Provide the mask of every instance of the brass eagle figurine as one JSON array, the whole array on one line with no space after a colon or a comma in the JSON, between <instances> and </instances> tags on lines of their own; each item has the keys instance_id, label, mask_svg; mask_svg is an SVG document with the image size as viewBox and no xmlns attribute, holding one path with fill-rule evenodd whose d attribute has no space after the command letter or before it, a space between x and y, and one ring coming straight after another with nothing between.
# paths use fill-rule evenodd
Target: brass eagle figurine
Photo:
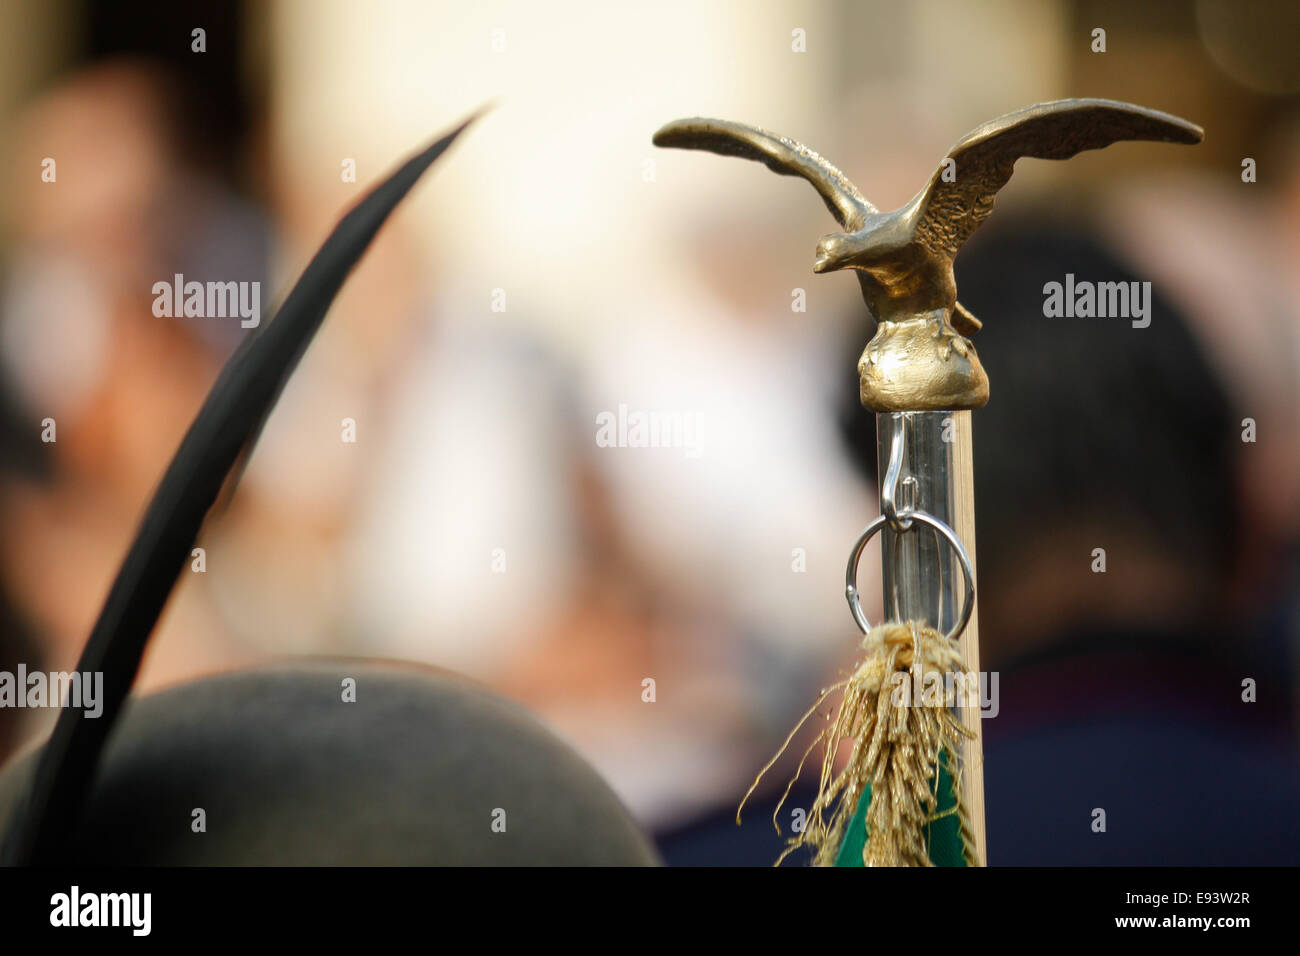
<instances>
[{"instance_id":1,"label":"brass eagle figurine","mask_svg":"<svg viewBox=\"0 0 1300 956\"><path fill-rule=\"evenodd\" d=\"M680 119L663 126L653 137L656 146L703 150L759 161L778 174L800 176L812 184L845 232L826 235L817 244L816 274L846 268L856 270L865 301L878 326L859 363L862 404L875 411L970 409L988 401L988 380L968 337L982 324L958 302L952 263L959 249L990 213L997 193L1010 179L1017 159L1024 157L1061 160L1126 139L1195 144L1204 138L1201 127L1164 112L1106 99L1069 99L1038 104L1007 114L977 127L954 145L927 183L910 201L892 212L880 213L835 166L799 142L746 124L705 118Z\"/></svg>"}]
</instances>

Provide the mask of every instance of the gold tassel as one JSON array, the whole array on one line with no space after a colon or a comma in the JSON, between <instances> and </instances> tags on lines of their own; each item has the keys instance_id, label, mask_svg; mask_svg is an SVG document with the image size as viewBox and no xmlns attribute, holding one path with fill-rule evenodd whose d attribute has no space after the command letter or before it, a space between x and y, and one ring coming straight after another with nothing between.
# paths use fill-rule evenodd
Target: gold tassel
<instances>
[{"instance_id":1,"label":"gold tassel","mask_svg":"<svg viewBox=\"0 0 1300 956\"><path fill-rule=\"evenodd\" d=\"M915 622L880 624L863 638L864 658L851 676L829 687L794 729L776 756L760 772L741 804L736 817L763 777L784 753L802 726L835 691L844 689L838 711L805 752L776 810L773 823L810 753L819 744L825 745L819 788L801 833L794 836L776 864L803 846L815 849L814 866L832 866L860 798L870 784L872 796L867 815L868 836L862 855L867 866L931 866L926 847L926 825L944 814L936 815L939 759L945 751L960 795L960 766L957 758L962 740L971 736L952 711L950 675L966 671L957 644L927 625ZM849 763L837 774L834 768L842 740L854 740ZM959 797L957 809L969 855L970 829Z\"/></svg>"}]
</instances>

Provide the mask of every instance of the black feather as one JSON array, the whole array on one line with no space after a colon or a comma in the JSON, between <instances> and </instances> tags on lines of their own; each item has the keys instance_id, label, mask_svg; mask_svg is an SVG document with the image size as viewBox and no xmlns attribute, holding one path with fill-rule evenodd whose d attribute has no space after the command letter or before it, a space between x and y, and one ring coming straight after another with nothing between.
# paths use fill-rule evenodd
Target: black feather
<instances>
[{"instance_id":1,"label":"black feather","mask_svg":"<svg viewBox=\"0 0 1300 956\"><path fill-rule=\"evenodd\" d=\"M228 361L183 440L152 499L78 663L78 671L103 673L103 711L97 719L86 718L83 709L64 707L40 759L29 794L10 821L0 859L6 866L54 862L64 836L74 826L91 785L102 749L134 681L149 637L205 520L233 466L256 439L285 384L321 324L337 292L386 219L423 174L475 117L471 118L402 165L342 218L293 288L274 319L245 341Z\"/></svg>"}]
</instances>

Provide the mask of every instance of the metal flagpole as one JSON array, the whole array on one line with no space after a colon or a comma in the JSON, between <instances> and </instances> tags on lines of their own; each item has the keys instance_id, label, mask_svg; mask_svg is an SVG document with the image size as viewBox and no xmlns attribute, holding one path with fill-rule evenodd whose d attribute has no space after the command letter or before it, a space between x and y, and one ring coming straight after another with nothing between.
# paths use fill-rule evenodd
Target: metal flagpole
<instances>
[{"instance_id":1,"label":"metal flagpole","mask_svg":"<svg viewBox=\"0 0 1300 956\"><path fill-rule=\"evenodd\" d=\"M938 533L908 533L914 525L903 519L891 519L887 507L894 512L912 510L923 512L948 525L964 546L973 578L976 566L971 425L970 410L890 412L876 414L882 510L887 522L881 533L884 609L890 620L924 622L944 634L958 627L963 601L963 575L959 555ZM963 695L956 700L961 722L972 737L963 743L960 784L962 801L970 818L976 866L985 864L985 843L981 713L979 696ZM979 688L978 601L977 596L958 640L963 662ZM898 468L890 467L897 457Z\"/></svg>"},{"instance_id":2,"label":"metal flagpole","mask_svg":"<svg viewBox=\"0 0 1300 956\"><path fill-rule=\"evenodd\" d=\"M955 365L932 349L919 355L891 356L896 330L880 327L859 364L863 405L876 411L880 514L858 537L846 569L846 595L855 622L869 640L873 631L861 607L857 586L857 567L866 544L877 534L881 535L883 610L888 621L926 626L958 645L962 674L942 676L951 681L944 703L956 709L958 721L966 732L956 743L958 775L954 785L963 827L967 829L963 856L969 865L982 866L986 861L978 628L976 609L971 408L986 402L989 384L972 348ZM903 362L922 381L938 376L960 376L961 389L947 392L953 408L906 410L906 405L923 405L928 400L923 389L882 387L878 368Z\"/></svg>"}]
</instances>

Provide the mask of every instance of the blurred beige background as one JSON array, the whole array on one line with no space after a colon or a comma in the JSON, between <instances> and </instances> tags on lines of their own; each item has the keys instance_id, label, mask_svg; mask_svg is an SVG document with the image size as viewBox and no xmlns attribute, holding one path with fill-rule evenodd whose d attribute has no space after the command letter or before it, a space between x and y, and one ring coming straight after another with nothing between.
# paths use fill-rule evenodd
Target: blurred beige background
<instances>
[{"instance_id":1,"label":"blurred beige background","mask_svg":"<svg viewBox=\"0 0 1300 956\"><path fill-rule=\"evenodd\" d=\"M231 319L161 319L151 314L152 282L172 277L262 280L264 321L343 210L400 159L484 103L493 105L396 214L354 274L274 413L231 508L205 529L206 572L185 574L150 649L140 684L146 689L284 654L360 654L419 660L458 670L527 704L592 760L646 823L663 827L738 794L857 642L843 599L843 561L858 530L875 515L875 490L851 465L836 424L835 399L870 332L852 279L811 275L814 242L834 225L806 184L733 159L653 149L652 131L677 116L707 115L753 122L812 144L884 209L906 202L953 142L978 123L1033 102L1077 95L1108 96L1174 112L1207 126L1197 150L1132 143L1059 164L1025 161L999 202L999 211L1051 206L1098 223L1133 260L1174 289L1226 385L1270 436L1242 466L1254 522L1288 544L1300 526L1300 419L1296 402L1300 133L1293 45L1294 7L1282 3L886 2L429 3L410 0L127 6L15 0L0 8L0 115L3 126L3 361L14 423L3 495L1 570L13 615L47 669L71 668L152 487L226 355L244 332ZM599 447L596 416L620 407L688 416L698 439L663 448ZM2 714L12 747L41 733L43 715ZM58 421L58 444L39 444L44 417ZM1258 183L1241 183L1242 158L1258 160ZM41 182L42 158L57 159L57 182ZM192 52L191 28L206 29L206 52ZM340 440L342 419L356 420L356 443ZM1107 52L1091 52L1095 27L1106 29Z\"/></svg>"}]
</instances>

